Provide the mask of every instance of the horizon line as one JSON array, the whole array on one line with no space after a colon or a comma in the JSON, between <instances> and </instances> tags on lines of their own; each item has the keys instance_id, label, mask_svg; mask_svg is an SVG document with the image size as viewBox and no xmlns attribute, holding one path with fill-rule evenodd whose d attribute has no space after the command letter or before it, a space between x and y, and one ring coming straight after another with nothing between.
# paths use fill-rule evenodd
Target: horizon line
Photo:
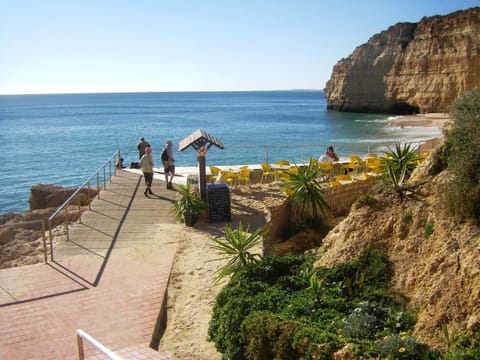
<instances>
[{"instance_id":1,"label":"horizon line","mask_svg":"<svg viewBox=\"0 0 480 360\"><path fill-rule=\"evenodd\" d=\"M300 88L296 89L267 89L259 90L261 89L251 90L187 90L165 91L108 91L86 92L63 92L41 93L16 93L0 94L0 96L25 96L48 95L84 95L107 94L131 94L162 93L228 93L255 92L285 92L302 91L323 92L323 88L321 89L303 89Z\"/></svg>"}]
</instances>

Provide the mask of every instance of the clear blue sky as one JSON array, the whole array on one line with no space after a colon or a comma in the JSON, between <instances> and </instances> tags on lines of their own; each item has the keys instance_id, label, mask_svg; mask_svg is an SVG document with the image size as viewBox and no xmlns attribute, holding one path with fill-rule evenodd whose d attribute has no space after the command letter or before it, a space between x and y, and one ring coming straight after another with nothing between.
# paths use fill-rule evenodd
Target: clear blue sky
<instances>
[{"instance_id":1,"label":"clear blue sky","mask_svg":"<svg viewBox=\"0 0 480 360\"><path fill-rule=\"evenodd\" d=\"M398 22L418 22L423 16L442 15L480 5L480 0L339 0L335 1L309 0L128 0L0 0L0 94L92 92L253 90L323 89L336 62L373 36Z\"/></svg>"}]
</instances>

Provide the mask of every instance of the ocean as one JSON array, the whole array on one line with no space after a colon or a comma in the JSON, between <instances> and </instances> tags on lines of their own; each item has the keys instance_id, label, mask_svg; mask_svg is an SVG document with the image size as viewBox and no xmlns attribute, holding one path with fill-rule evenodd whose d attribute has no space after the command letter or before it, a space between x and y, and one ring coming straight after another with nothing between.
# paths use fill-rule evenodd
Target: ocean
<instances>
[{"instance_id":1,"label":"ocean","mask_svg":"<svg viewBox=\"0 0 480 360\"><path fill-rule=\"evenodd\" d=\"M225 149L210 148L207 155L207 165L230 165L255 164L286 159L296 164L323 154L327 145L333 145L342 160L353 154L363 155L395 142L421 142L441 134L441 130L435 127L414 128L389 126L391 116L384 114L343 113L327 111L325 98L322 91L298 91L130 93L96 94L19 95L0 95L0 163L2 167L0 178L0 214L27 211L31 186L39 183L63 186L79 186L119 149L126 165L138 160L137 143L142 136L152 145L155 165L160 167L160 152L167 140L172 140L177 151L179 142L199 128L223 142ZM175 154L176 166L196 166L196 153L191 147Z\"/></svg>"}]
</instances>

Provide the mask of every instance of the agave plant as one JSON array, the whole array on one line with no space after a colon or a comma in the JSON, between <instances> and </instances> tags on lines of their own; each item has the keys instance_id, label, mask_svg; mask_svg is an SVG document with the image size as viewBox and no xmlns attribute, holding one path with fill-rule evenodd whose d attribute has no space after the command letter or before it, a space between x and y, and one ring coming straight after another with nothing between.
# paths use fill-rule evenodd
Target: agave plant
<instances>
[{"instance_id":1,"label":"agave plant","mask_svg":"<svg viewBox=\"0 0 480 360\"><path fill-rule=\"evenodd\" d=\"M296 171L290 171L286 172L282 185L283 191L290 197L291 203L298 212L299 213L299 217L305 220L318 220L319 216L325 214L325 210L329 208L324 198L320 182L319 181L319 168L309 164L308 166L298 167Z\"/></svg>"},{"instance_id":2,"label":"agave plant","mask_svg":"<svg viewBox=\"0 0 480 360\"><path fill-rule=\"evenodd\" d=\"M199 194L194 189L190 180L188 180L185 185L180 185L178 190L180 195L179 200L175 202L170 210L171 213L176 219L185 221L185 225L193 225L200 214L207 206L206 202L202 200Z\"/></svg>"},{"instance_id":3,"label":"agave plant","mask_svg":"<svg viewBox=\"0 0 480 360\"><path fill-rule=\"evenodd\" d=\"M229 275L235 273L249 264L259 261L263 257L259 254L254 254L250 252L252 248L259 244L263 239L263 229L259 228L251 234L249 234L249 225L245 230L242 225L241 221L238 225L236 230L233 229L227 224L225 228L226 238L222 239L215 237L211 238L215 244L210 245L222 256L220 258L212 260L213 261L228 259L228 262L217 271L216 281L218 281L224 277Z\"/></svg>"},{"instance_id":4,"label":"agave plant","mask_svg":"<svg viewBox=\"0 0 480 360\"><path fill-rule=\"evenodd\" d=\"M389 147L382 159L385 164L385 175L390 181L395 190L402 192L405 181L409 178L411 174L417 165L417 148L412 148L412 144L404 144L403 146L399 143L395 143L395 148L393 149Z\"/></svg>"}]
</instances>

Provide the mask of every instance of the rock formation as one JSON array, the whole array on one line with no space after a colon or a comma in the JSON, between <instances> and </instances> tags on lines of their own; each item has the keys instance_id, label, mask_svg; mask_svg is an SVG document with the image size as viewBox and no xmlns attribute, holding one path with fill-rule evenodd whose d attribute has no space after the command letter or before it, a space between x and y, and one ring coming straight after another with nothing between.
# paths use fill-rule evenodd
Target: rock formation
<instances>
[{"instance_id":1,"label":"rock formation","mask_svg":"<svg viewBox=\"0 0 480 360\"><path fill-rule=\"evenodd\" d=\"M372 37L364 44L356 48L352 54L336 63L333 69L332 74L324 89L328 109L342 111L404 114L408 113L447 112L450 104L461 92L480 86L480 6L463 11L459 11L445 16L424 17L419 23L399 23Z\"/></svg>"},{"instance_id":2,"label":"rock formation","mask_svg":"<svg viewBox=\"0 0 480 360\"><path fill-rule=\"evenodd\" d=\"M0 216L0 225L9 225L0 229L0 269L14 266L18 266L37 263L43 261L42 223L37 220L43 221L46 227L46 221L60 205L61 205L78 189L74 188L64 188L48 184L36 184L31 189L31 195L29 201L30 205L30 209L22 213L8 213ZM69 221L76 221L85 207L97 194L97 190L91 189L88 194L86 189L81 189L72 204L77 205L68 209L68 217ZM65 222L65 211L62 211L53 221L52 225L55 227ZM53 232L61 233L61 229L57 229Z\"/></svg>"}]
</instances>

